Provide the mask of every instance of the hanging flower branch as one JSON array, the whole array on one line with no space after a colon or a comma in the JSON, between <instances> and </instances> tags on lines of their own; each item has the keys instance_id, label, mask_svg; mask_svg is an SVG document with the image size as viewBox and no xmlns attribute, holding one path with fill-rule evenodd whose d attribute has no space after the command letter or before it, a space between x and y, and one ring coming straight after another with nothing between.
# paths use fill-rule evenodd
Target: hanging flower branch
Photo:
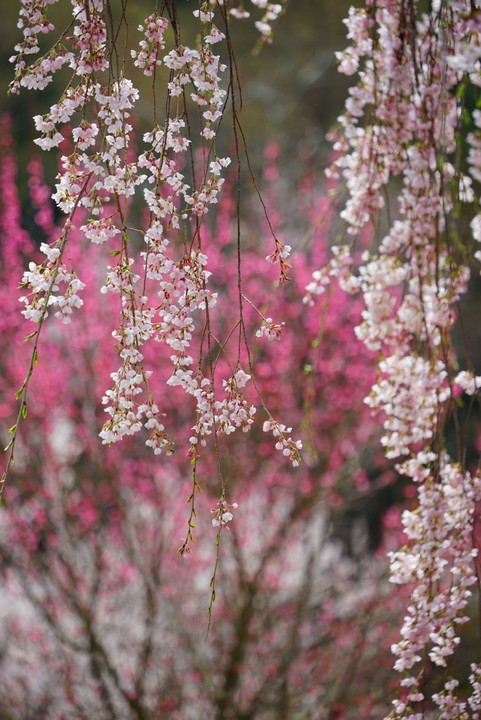
<instances>
[{"instance_id":1,"label":"hanging flower branch","mask_svg":"<svg viewBox=\"0 0 481 720\"><path fill-rule=\"evenodd\" d=\"M418 507L403 514L407 546L391 554L392 583L410 583L413 588L399 643L393 646L396 669L403 675L390 717L414 720L430 717L465 719L479 717L479 666L472 666L472 695L467 699L458 693L459 680L452 678L454 654L460 641L460 626L471 618L470 597L479 579L474 528L481 498L480 467L467 467L464 429L458 430L456 454L451 458L445 446L447 423L452 416L459 425L457 397L463 392L475 397L481 384L472 367L459 373L451 333L459 311L458 302L467 287L474 255L473 240L481 242L479 204L473 181L480 181L480 113L468 110L481 85L481 11L478 2L432 2L428 14L416 0L368 0L365 9L351 10L346 21L350 46L338 55L340 73L360 76L351 90L334 139L335 159L329 173L344 180L347 196L342 213L347 234L354 242L335 249L328 267L315 272L305 300L310 302L325 289L331 276L337 276L347 292L362 292L366 306L357 333L369 349L379 353L379 378L365 402L385 416L383 444L388 458L398 459L398 471L418 485ZM471 235L457 232L462 203L474 209ZM360 252L354 243L369 235L371 249ZM467 141L469 149L466 163L461 150Z\"/></svg>"},{"instance_id":2,"label":"hanging flower branch","mask_svg":"<svg viewBox=\"0 0 481 720\"><path fill-rule=\"evenodd\" d=\"M57 0L22 0L19 23L24 40L15 46L15 76L9 91L17 94L22 88L43 90L58 71L71 75L58 101L46 113L33 118L39 135L35 142L44 150L66 146L65 137L70 136L71 146L63 154L53 200L67 218L59 239L40 248L45 257L41 263L31 262L22 279L24 315L38 325L33 338L32 361L18 395L20 406L18 421L11 429L8 460L0 495L13 460L19 422L27 413L27 391L38 356L38 344L43 324L51 312L66 323L83 304L82 293L96 291L86 287L70 262L70 230L75 223L92 243L108 245L113 261L107 268L101 292L118 296L119 324L113 335L120 363L103 398L107 418L100 435L107 446L146 428L148 445L156 455L175 451L162 410L151 391L142 349L147 342L157 342L169 347L172 366L167 385L180 387L194 402L192 433L187 450L194 467L193 491L190 500L194 517L194 497L199 488L194 470L202 447L211 435L219 459L220 507L237 507L228 503L217 444L219 434L250 429L257 408L244 393L253 372L244 324L241 263L242 249L238 206L238 320L227 340L217 339L212 331L211 320L218 296L211 288L211 273L202 230L204 218L218 199L232 158L217 152L217 137L228 108L233 118L234 160L237 183L241 177L235 60L230 35L230 23L250 17L248 10L212 0L199 3L193 13L197 21L198 41L188 47L183 40L176 0L164 0L138 27L139 43L131 49L127 2L113 3L108 0L71 0L72 21L47 52L39 56L42 37L55 29L47 17L48 6ZM140 139L135 137L133 115L141 97L136 85L144 86L141 75L152 78L152 126ZM282 12L282 5L252 0L255 24L264 42L272 40L272 24ZM279 262L281 280L286 279L288 249L274 236L274 258ZM225 354L232 375L216 380L216 356ZM286 441L293 464L298 464L300 442ZM138 227L131 216L139 217L138 198L143 198L146 223ZM222 46L226 62L214 51ZM135 251L140 240L144 250Z\"/></svg>"}]
</instances>

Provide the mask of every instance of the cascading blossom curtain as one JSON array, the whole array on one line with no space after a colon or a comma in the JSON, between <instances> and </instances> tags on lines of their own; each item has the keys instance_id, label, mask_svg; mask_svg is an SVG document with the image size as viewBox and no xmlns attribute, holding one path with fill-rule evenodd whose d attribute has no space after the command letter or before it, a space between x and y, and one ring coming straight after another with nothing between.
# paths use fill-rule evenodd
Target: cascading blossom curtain
<instances>
[{"instance_id":1,"label":"cascading blossom curtain","mask_svg":"<svg viewBox=\"0 0 481 720\"><path fill-rule=\"evenodd\" d=\"M331 276L339 277L347 292L362 293L365 305L362 322L355 331L369 349L379 354L378 378L365 402L384 416L383 444L387 457L397 461L397 471L414 482L418 490L418 506L403 513L406 547L391 553L391 582L411 584L412 591L399 642L392 647L396 669L403 675L390 717L404 720L477 718L481 709L479 653L472 658L470 678L456 677L460 639L463 623L479 621L478 611L471 599L480 587L475 528L481 497L480 465L467 466L464 428L456 410L462 392L472 404L479 394L481 382L467 352L468 367L460 372L451 335L459 313L459 299L466 290L471 271L479 272L480 253L475 244L481 240L479 206L481 115L475 107L479 102L481 81L481 5L473 0L430 1L428 10L415 0L371 0L361 9L351 8L346 22L350 46L338 55L340 73L359 76L351 88L334 139L335 159L329 173L342 179L347 195L341 215L352 242L335 248L330 264L313 274L306 301L323 292ZM445 442L447 426L452 420L456 427L456 449L449 454ZM362 251L358 243L367 237L370 245ZM471 228L462 222L471 214Z\"/></svg>"},{"instance_id":2,"label":"cascading blossom curtain","mask_svg":"<svg viewBox=\"0 0 481 720\"><path fill-rule=\"evenodd\" d=\"M106 446L147 429L146 445L157 455L174 451L161 408L155 400L144 361L144 345L152 341L169 347L172 372L166 384L183 389L193 400L192 432L186 450L193 463L193 485L185 551L192 539L195 494L198 490L196 464L203 446L239 429L249 431L258 407L265 412L264 430L273 434L275 445L297 467L302 443L291 437L291 428L273 418L255 388L249 392L253 369L245 326L241 260L240 189L244 137L237 110L240 94L229 24L251 18L250 10L209 0L194 8L198 34L189 47L184 43L176 0L163 0L138 28L138 45L129 47L128 0L117 5L109 0L71 0L71 22L46 52L43 37L55 29L47 17L48 7L58 0L22 0L19 24L24 39L15 46L15 76L9 91L43 90L59 71L71 73L65 89L47 113L33 117L39 136L35 142L43 151L62 147L61 164L53 199L66 218L57 240L39 246L45 258L39 263L32 261L23 276L23 315L38 326L31 336L33 349L25 381L17 394L21 405L16 424L12 426L7 469L2 478L2 490L13 461L19 423L27 415L27 391L38 357L37 348L44 321L52 312L66 324L83 304L82 293L90 292L71 264L72 230L81 217L80 231L94 244L107 244L113 259L100 292L118 295L120 318L113 335L120 363L103 398L107 418L100 435ZM201 235L205 216L217 203L232 157L217 154L216 140L224 117L229 114L237 188L237 320L226 338L216 338L210 322L218 299L211 288L208 252ZM129 73L141 83L151 77L151 129L136 138L133 117L140 95ZM254 22L263 43L272 41L272 26L282 11L282 4L251 0ZM266 260L279 266L279 281L288 281L290 247L279 240L272 231L274 249ZM232 518L236 505L228 503L219 452L220 500L214 526L222 529ZM269 329L269 339L280 336L282 322L276 323L259 312L259 327ZM141 198L146 223L138 227L130 217L134 198ZM216 378L217 358L227 356L230 375ZM200 344L192 341L197 328L203 328ZM139 255L131 247L140 241L145 249ZM214 50L221 46L226 62ZM65 150L67 134L72 144Z\"/></svg>"}]
</instances>

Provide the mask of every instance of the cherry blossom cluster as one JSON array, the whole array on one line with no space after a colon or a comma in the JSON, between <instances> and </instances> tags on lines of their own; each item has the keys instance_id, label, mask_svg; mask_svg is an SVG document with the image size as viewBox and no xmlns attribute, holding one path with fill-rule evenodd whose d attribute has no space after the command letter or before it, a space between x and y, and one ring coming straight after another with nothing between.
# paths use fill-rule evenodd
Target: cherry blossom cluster
<instances>
[{"instance_id":1,"label":"cherry blossom cluster","mask_svg":"<svg viewBox=\"0 0 481 720\"><path fill-rule=\"evenodd\" d=\"M282 452L284 456L289 458L293 467L298 467L300 460L300 451L302 448L302 441L298 440L294 441L290 435L292 431L292 427L287 427L283 424L276 422L273 418L263 423L263 432L271 432L276 440L276 449Z\"/></svg>"},{"instance_id":2,"label":"cherry blossom cluster","mask_svg":"<svg viewBox=\"0 0 481 720\"><path fill-rule=\"evenodd\" d=\"M265 317L262 321L261 327L257 330L256 335L258 338L266 337L268 341L280 340L282 331L285 326L285 322L276 323L269 317Z\"/></svg>"},{"instance_id":3,"label":"cherry blossom cluster","mask_svg":"<svg viewBox=\"0 0 481 720\"><path fill-rule=\"evenodd\" d=\"M403 639L392 649L398 659L395 666L401 672L411 670L412 678L419 678L419 667L425 647L429 649L429 658L436 665L444 667L460 641L456 627L469 620L464 611L471 596L471 588L476 582L475 565L473 561L478 552L471 543L476 506L481 497L481 479L466 472L443 456L439 461L438 474L434 475L438 459L432 452L430 458L423 458L427 476L419 486L419 507L412 511L405 510L403 516L405 532L411 543L402 550L391 554L392 581L396 583L412 582L416 585L401 634ZM405 678L403 686L409 685Z\"/></svg>"},{"instance_id":4,"label":"cherry blossom cluster","mask_svg":"<svg viewBox=\"0 0 481 720\"><path fill-rule=\"evenodd\" d=\"M481 711L481 665L479 664L471 663L471 669L472 673L469 678L469 681L472 687L472 693L468 701L470 707L473 713L477 713L479 718L479 714ZM472 716L477 720L477 715Z\"/></svg>"},{"instance_id":5,"label":"cherry blossom cluster","mask_svg":"<svg viewBox=\"0 0 481 720\"><path fill-rule=\"evenodd\" d=\"M213 307L216 297L205 288L209 273L204 269L207 259L201 252L193 253L175 264L167 255L168 242L163 236L163 226L155 221L144 237L149 250L142 254L145 264L147 279L156 281L158 301L156 308L148 305L146 296L139 296L134 287L141 278L132 271L132 258L128 265L120 261L116 267L109 270L106 283L102 290L121 295L123 322L113 336L117 339L122 366L112 377L115 386L104 395L107 412L111 415L102 432L103 442L109 443L119 440L126 434L133 434L141 428L140 420L145 413L150 412L146 426L155 430L148 443L158 455L164 444L170 452L171 446L165 434L163 425L157 420L158 412L157 406L151 402L146 405L142 399L136 410L133 396L141 394L143 386L148 391L148 377L150 373L143 368L143 356L140 349L144 343L152 338L159 342L166 343L174 353L171 357L175 369L167 383L172 386L180 386L200 402L198 391L206 385L190 367L194 361L189 351L194 325L190 313L205 305L207 299ZM208 422L209 428L214 420L210 417Z\"/></svg>"},{"instance_id":6,"label":"cherry blossom cluster","mask_svg":"<svg viewBox=\"0 0 481 720\"><path fill-rule=\"evenodd\" d=\"M55 312L55 316L67 324L71 322L71 315L74 308L80 308L84 302L78 294L86 285L79 279L74 271L70 270L63 264L58 264L57 260L60 255L60 248L42 243L39 249L48 257L40 266L33 262L29 262L29 269L24 272L21 287L29 290L28 294L19 298L26 308L21 312L26 318L36 323L42 322L48 315L48 308L52 308Z\"/></svg>"},{"instance_id":7,"label":"cherry blossom cluster","mask_svg":"<svg viewBox=\"0 0 481 720\"><path fill-rule=\"evenodd\" d=\"M476 395L477 391L481 388L481 377L477 376L476 377L470 372L466 371L462 371L454 378L454 383L461 388L463 392L470 396Z\"/></svg>"},{"instance_id":8,"label":"cherry blossom cluster","mask_svg":"<svg viewBox=\"0 0 481 720\"><path fill-rule=\"evenodd\" d=\"M78 52L73 57L70 62L77 76L89 76L108 68L110 63L107 57L107 39L106 22L103 16L104 6L104 0L88 0L84 2L80 0L72 0L73 14L76 21L73 36L73 50Z\"/></svg>"},{"instance_id":9,"label":"cherry blossom cluster","mask_svg":"<svg viewBox=\"0 0 481 720\"><path fill-rule=\"evenodd\" d=\"M36 55L39 51L39 35L46 34L54 29L53 24L48 21L45 12L48 5L54 4L58 0L21 0L21 7L19 14L18 26L23 32L23 41L16 44L14 49L17 54L11 57L10 61L15 63L15 77L10 86L10 91L18 94L20 86L42 89L51 81L51 71L57 70L65 61L62 54L52 53L36 65L34 73L26 72L29 55Z\"/></svg>"},{"instance_id":10,"label":"cherry blossom cluster","mask_svg":"<svg viewBox=\"0 0 481 720\"><path fill-rule=\"evenodd\" d=\"M191 444L190 457L198 457L197 444L206 445L206 437L214 433L222 433L229 435L240 427L246 433L253 423L256 407L248 402L239 390L244 387L251 376L240 369L227 380L222 381L223 387L226 397L222 400L216 400L214 390L210 381L199 373L192 375L187 372L188 382L184 376L185 390L195 398L197 406L197 422L192 428L194 433L189 439ZM167 384L182 384L177 381L178 375L174 374Z\"/></svg>"},{"instance_id":11,"label":"cherry blossom cluster","mask_svg":"<svg viewBox=\"0 0 481 720\"><path fill-rule=\"evenodd\" d=\"M133 286L140 278L132 272L131 266L118 266L108 273L106 283L102 291L121 295L123 323L118 330L114 331L113 336L118 342L117 348L122 364L118 371L110 374L115 386L107 391L102 399L110 418L104 425L100 435L104 444L111 444L121 439L126 435L133 435L141 429L143 419L145 428L151 432L145 444L158 456L165 448L168 455L173 451L172 444L165 433L165 429L160 420L159 408L153 400L148 385L148 378L151 373L143 368L143 356L139 348L152 334L152 317L155 310L145 307L146 298L142 298L143 303L139 308L135 307L135 294ZM141 395L145 388L149 402L141 401L137 403L135 397Z\"/></svg>"},{"instance_id":12,"label":"cherry blossom cluster","mask_svg":"<svg viewBox=\"0 0 481 720\"><path fill-rule=\"evenodd\" d=\"M232 511L238 508L238 504L236 503L229 504L223 499L218 501L216 508L211 509L211 512L214 516L212 520L212 526L221 529L227 526L228 524L234 517Z\"/></svg>"},{"instance_id":13,"label":"cherry blossom cluster","mask_svg":"<svg viewBox=\"0 0 481 720\"><path fill-rule=\"evenodd\" d=\"M255 26L261 34L263 41L272 42L272 24L279 16L282 10L282 5L278 3L271 3L266 0L251 0L252 4L261 9L266 10L261 20L255 22Z\"/></svg>"},{"instance_id":14,"label":"cherry blossom cluster","mask_svg":"<svg viewBox=\"0 0 481 720\"><path fill-rule=\"evenodd\" d=\"M315 270L312 274L312 280L306 287L306 293L303 299L304 304L314 306L314 297L323 294L327 289L331 282L331 278L336 278L341 288L346 292L353 294L357 293L361 286L360 278L353 275L352 271L354 263L349 246L332 246L332 256L325 266L318 270ZM384 303L390 299L382 295Z\"/></svg>"},{"instance_id":15,"label":"cherry blossom cluster","mask_svg":"<svg viewBox=\"0 0 481 720\"><path fill-rule=\"evenodd\" d=\"M279 279L280 282L285 282L289 280L287 273L291 267L287 261L291 252L291 246L283 243L275 237L275 250L270 255L266 256L266 261L273 264L279 263L280 272Z\"/></svg>"},{"instance_id":16,"label":"cherry blossom cluster","mask_svg":"<svg viewBox=\"0 0 481 720\"><path fill-rule=\"evenodd\" d=\"M256 20L254 24L261 36L263 42L271 43L273 38L273 25L283 11L283 0L279 3L272 3L267 0L251 0L251 4L257 8L265 11L260 20ZM244 9L243 4L238 7L229 8L229 15L234 18L239 19L245 19L250 17L250 12ZM210 0L211 4L214 5L218 0Z\"/></svg>"},{"instance_id":17,"label":"cherry blossom cluster","mask_svg":"<svg viewBox=\"0 0 481 720\"><path fill-rule=\"evenodd\" d=\"M145 75L150 77L153 73L155 68L161 65L161 61L158 57L159 51L165 47L164 34L168 26L168 21L157 14L152 14L145 20L145 24L138 27L139 32L144 33L144 39L139 42L140 51L131 50L131 55L134 60L135 66L142 68Z\"/></svg>"},{"instance_id":18,"label":"cherry blossom cluster","mask_svg":"<svg viewBox=\"0 0 481 720\"><path fill-rule=\"evenodd\" d=\"M230 434L234 432L236 428L242 428L243 432L247 432L254 421L254 416L256 412L256 408L248 402L244 396L240 393L240 388L241 390L252 377L239 368L231 378L223 381L224 390L226 398L215 403L215 408L217 412L216 419L216 426L222 432L226 434Z\"/></svg>"},{"instance_id":19,"label":"cherry blossom cluster","mask_svg":"<svg viewBox=\"0 0 481 720\"><path fill-rule=\"evenodd\" d=\"M474 372L459 371L450 335L459 311L458 301L467 288L473 256L471 240L457 240L456 225L459 204L478 206L474 181L481 180L481 116L476 109L467 121L463 96L468 86L480 86L481 26L478 3L459 0L447 4L436 2L424 13L421 3L393 0L368 1L363 9L351 9L346 22L350 46L338 55L340 73L358 76L358 82L352 86L337 130L332 133L335 155L328 175L340 179L348 194L341 215L354 244L334 247L332 260L314 274L304 301L311 305L335 277L346 292L362 292L365 307L356 334L370 350L379 353L378 378L365 402L374 410L383 412L385 433L382 439L387 457L398 461L398 471L418 484L418 508L404 514L403 521L408 544L404 550L391 554L392 581L414 586L399 643L395 644L396 669L403 673L401 698L395 702L392 717L412 720L425 717L420 708L426 700L438 706L441 718L466 718L466 703L457 699L458 680L449 680L438 692L425 690L426 656L433 664L445 667L460 640L459 625L467 620L465 609L475 583L473 525L480 489L479 473L467 469L462 445L457 448L457 457L451 460L444 448L445 426L460 393L476 394L479 381ZM466 164L455 153L466 122L469 150ZM475 214L471 224L474 241L481 241L481 215ZM368 237L371 250L361 250Z\"/></svg>"},{"instance_id":20,"label":"cherry blossom cluster","mask_svg":"<svg viewBox=\"0 0 481 720\"><path fill-rule=\"evenodd\" d=\"M435 434L439 408L450 397L449 389L444 386L447 374L443 363L438 360L434 366L427 360L414 354L398 356L394 354L379 362L379 369L382 374L379 380L373 387L371 394L366 398L366 402L370 407L383 410L386 416L384 427L386 433L381 440L386 449L386 457L395 459L411 453L412 446L418 443L428 444ZM413 423L413 414L417 422Z\"/></svg>"}]
</instances>

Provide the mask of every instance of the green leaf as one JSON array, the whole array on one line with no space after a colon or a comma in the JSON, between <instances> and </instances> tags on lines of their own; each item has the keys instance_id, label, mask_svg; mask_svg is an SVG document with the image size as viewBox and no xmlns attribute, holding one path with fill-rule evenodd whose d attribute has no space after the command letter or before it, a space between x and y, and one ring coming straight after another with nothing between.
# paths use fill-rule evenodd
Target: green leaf
<instances>
[{"instance_id":1,"label":"green leaf","mask_svg":"<svg viewBox=\"0 0 481 720\"><path fill-rule=\"evenodd\" d=\"M22 405L22 408L21 413L23 418L25 419L27 416L27 403L24 401Z\"/></svg>"},{"instance_id":2,"label":"green leaf","mask_svg":"<svg viewBox=\"0 0 481 720\"><path fill-rule=\"evenodd\" d=\"M15 424L9 428L8 433L8 434L13 435L15 432L17 428L17 425Z\"/></svg>"},{"instance_id":3,"label":"green leaf","mask_svg":"<svg viewBox=\"0 0 481 720\"><path fill-rule=\"evenodd\" d=\"M25 342L33 338L34 338L37 333L37 331L35 331L25 337L24 340Z\"/></svg>"}]
</instances>

